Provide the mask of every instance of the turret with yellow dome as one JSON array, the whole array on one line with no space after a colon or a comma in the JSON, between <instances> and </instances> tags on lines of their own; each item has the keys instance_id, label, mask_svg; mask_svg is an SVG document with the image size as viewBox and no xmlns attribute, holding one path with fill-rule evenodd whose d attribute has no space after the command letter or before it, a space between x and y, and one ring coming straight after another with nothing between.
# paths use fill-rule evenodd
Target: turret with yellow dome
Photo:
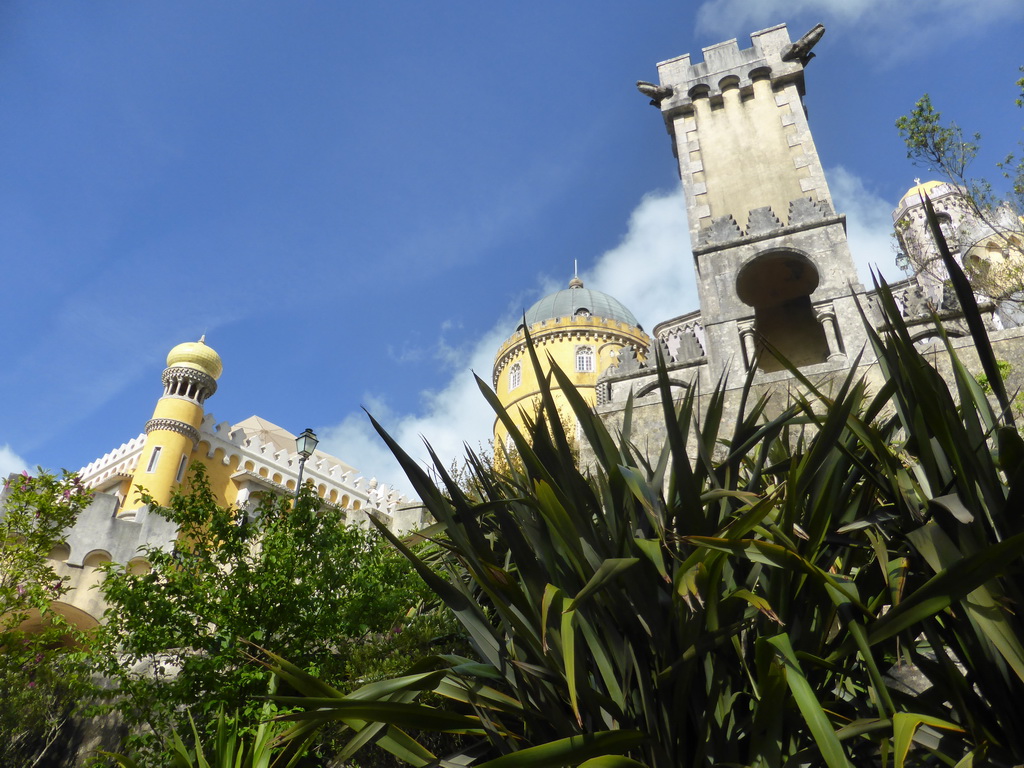
<instances>
[{"instance_id":1,"label":"turret with yellow dome","mask_svg":"<svg viewBox=\"0 0 1024 768\"><path fill-rule=\"evenodd\" d=\"M568 287L539 299L524 315L524 320L498 350L493 367L492 382L500 401L519 427L536 413L540 400L539 380L529 357L524 329L528 330L539 357L542 377L548 374L552 361L567 373L585 399L592 405L596 402L596 386L598 378L605 369L618 363L625 347L642 360L650 344L650 339L629 309L611 295L585 287L578 275L571 280ZM554 399L564 422L571 429L576 425L571 409L556 382L552 381ZM500 421L496 419L494 429L496 445L507 445L507 433Z\"/></svg>"},{"instance_id":2,"label":"turret with yellow dome","mask_svg":"<svg viewBox=\"0 0 1024 768\"><path fill-rule=\"evenodd\" d=\"M199 443L199 429L203 421L205 401L217 391L217 380L222 374L223 366L220 356L206 344L205 336L196 341L177 345L169 352L162 378L164 391L156 406L152 417L145 426L145 443L128 491L122 514L131 512L143 503L137 489L144 488L158 504L165 505L169 502L173 491L183 480L192 455Z\"/></svg>"},{"instance_id":3,"label":"turret with yellow dome","mask_svg":"<svg viewBox=\"0 0 1024 768\"><path fill-rule=\"evenodd\" d=\"M949 278L928 226L924 210L924 195L931 201L941 230L953 257L970 274L973 287L979 296L998 300L1018 293L1021 289L1024 262L1024 222L1010 206L1002 206L989 211L982 217L971 203L968 191L949 182L915 180L915 185L904 194L893 214L896 232L907 267L913 271L925 297L933 307L942 306L944 287Z\"/></svg>"},{"instance_id":4,"label":"turret with yellow dome","mask_svg":"<svg viewBox=\"0 0 1024 768\"><path fill-rule=\"evenodd\" d=\"M144 488L159 506L167 506L178 487L188 482L190 468L201 464L214 502L236 509L241 524L259 507L263 496L293 496L303 481L327 504L345 511L351 523L369 525L367 514L399 533L423 526L426 522L420 506L386 483L360 475L354 467L322 450L300 453L295 434L255 415L233 423L219 421L203 407L216 390L224 367L219 355L202 339L175 346L167 356L162 378L163 391L143 432L86 465L78 474L84 486L96 492L93 501L68 533L66 549L56 548L53 563L70 588L59 611L82 629L98 625L107 607L99 590L93 588L103 579L102 564L113 562L135 569L146 569L146 548L171 550L178 540L179 528L160 511L143 505L138 488Z\"/></svg>"}]
</instances>

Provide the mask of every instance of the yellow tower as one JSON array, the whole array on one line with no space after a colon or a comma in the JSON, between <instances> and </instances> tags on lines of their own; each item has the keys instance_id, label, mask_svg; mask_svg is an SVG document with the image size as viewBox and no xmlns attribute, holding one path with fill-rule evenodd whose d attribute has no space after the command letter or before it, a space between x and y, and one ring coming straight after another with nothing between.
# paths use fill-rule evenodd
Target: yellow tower
<instances>
[{"instance_id":1,"label":"yellow tower","mask_svg":"<svg viewBox=\"0 0 1024 768\"><path fill-rule=\"evenodd\" d=\"M223 367L220 356L206 344L204 336L197 342L178 344L168 353L167 366L162 375L164 393L157 403L152 417L145 426L145 442L126 497L128 501L123 508L124 512L132 511L142 504L137 488L143 488L150 493L157 504L166 505L170 500L172 492L184 477L193 453L199 442L199 429L203 420L205 400L215 393Z\"/></svg>"},{"instance_id":2,"label":"yellow tower","mask_svg":"<svg viewBox=\"0 0 1024 768\"><path fill-rule=\"evenodd\" d=\"M524 321L538 354L542 377L548 374L552 361L569 376L584 398L593 406L596 402L596 387L599 376L609 367L617 364L626 356L643 359L650 344L650 339L631 312L618 300L602 292L585 288L581 279L574 277L567 288L540 299L524 314ZM492 381L500 401L521 429L526 418L533 418L540 403L539 381L526 346L524 327L522 322L513 334L499 348L494 362ZM571 431L577 425L562 390L552 380L552 393L564 422ZM508 447L507 431L497 418L494 427L495 444Z\"/></svg>"}]
</instances>

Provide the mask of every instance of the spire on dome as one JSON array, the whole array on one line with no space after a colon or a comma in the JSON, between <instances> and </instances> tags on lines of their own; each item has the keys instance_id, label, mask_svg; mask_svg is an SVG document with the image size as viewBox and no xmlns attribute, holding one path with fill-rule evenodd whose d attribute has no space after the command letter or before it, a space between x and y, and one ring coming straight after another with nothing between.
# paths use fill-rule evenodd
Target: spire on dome
<instances>
[{"instance_id":1,"label":"spire on dome","mask_svg":"<svg viewBox=\"0 0 1024 768\"><path fill-rule=\"evenodd\" d=\"M569 288L574 289L583 288L585 283L581 280L578 275L578 261L574 259L574 274L573 278L569 281Z\"/></svg>"}]
</instances>

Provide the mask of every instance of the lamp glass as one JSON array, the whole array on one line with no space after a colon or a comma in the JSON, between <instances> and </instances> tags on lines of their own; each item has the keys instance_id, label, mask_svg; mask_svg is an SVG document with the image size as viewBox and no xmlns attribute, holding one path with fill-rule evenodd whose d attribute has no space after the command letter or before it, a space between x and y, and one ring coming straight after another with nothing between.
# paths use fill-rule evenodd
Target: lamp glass
<instances>
[{"instance_id":1,"label":"lamp glass","mask_svg":"<svg viewBox=\"0 0 1024 768\"><path fill-rule=\"evenodd\" d=\"M318 443L318 439L311 429L308 428L296 438L296 450L298 454L304 458L309 458L315 450Z\"/></svg>"}]
</instances>

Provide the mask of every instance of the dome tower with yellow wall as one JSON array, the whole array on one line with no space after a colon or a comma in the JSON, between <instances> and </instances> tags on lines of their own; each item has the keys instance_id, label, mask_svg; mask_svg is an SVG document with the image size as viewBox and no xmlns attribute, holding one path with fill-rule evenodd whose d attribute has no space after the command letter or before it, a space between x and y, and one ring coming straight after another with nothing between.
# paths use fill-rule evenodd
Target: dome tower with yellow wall
<instances>
[{"instance_id":1,"label":"dome tower with yellow wall","mask_svg":"<svg viewBox=\"0 0 1024 768\"><path fill-rule=\"evenodd\" d=\"M223 370L221 358L213 349L206 345L204 336L199 341L180 344L174 347L167 356L167 366L162 375L164 391L156 406L152 417L145 426L145 444L128 488L124 489L128 503L123 507L127 513L141 505L138 488L144 488L159 505L167 505L173 491L182 481L200 438L199 430L204 418L204 402L217 391L216 382Z\"/></svg>"},{"instance_id":2,"label":"dome tower with yellow wall","mask_svg":"<svg viewBox=\"0 0 1024 768\"><path fill-rule=\"evenodd\" d=\"M527 417L532 418L540 402L539 382L528 352L524 327L528 330L538 354L542 376L547 376L553 360L569 376L585 399L592 405L596 402L596 385L598 378L608 367L618 364L625 348L632 355L642 359L650 345L650 339L631 312L618 300L602 292L585 288L581 279L574 277L567 288L548 295L536 302L524 315L524 321L499 349L494 362L492 381L500 401L521 429ZM556 382L552 381L552 394L564 421L571 429L576 426L571 409ZM507 445L507 433L500 421L496 420L494 430L496 444Z\"/></svg>"}]
</instances>

